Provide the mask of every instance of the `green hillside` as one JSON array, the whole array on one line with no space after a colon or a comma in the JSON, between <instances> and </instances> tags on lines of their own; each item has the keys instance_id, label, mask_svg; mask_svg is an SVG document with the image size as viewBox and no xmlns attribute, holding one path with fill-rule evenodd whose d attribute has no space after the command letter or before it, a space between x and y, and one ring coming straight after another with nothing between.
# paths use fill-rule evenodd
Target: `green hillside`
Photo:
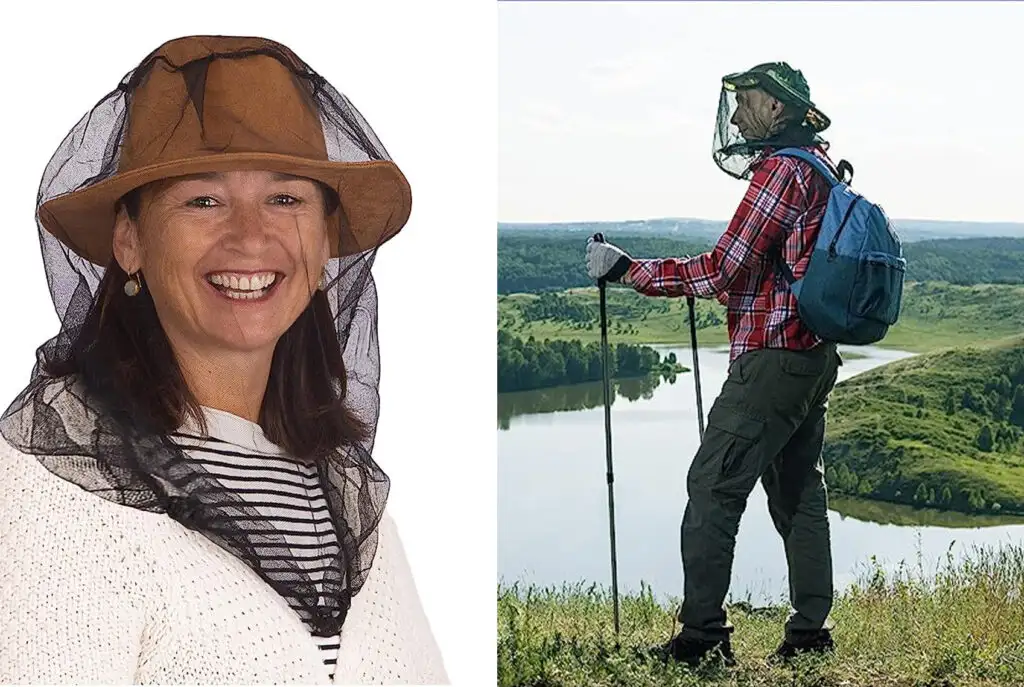
<instances>
[{"instance_id":1,"label":"green hillside","mask_svg":"<svg viewBox=\"0 0 1024 687\"><path fill-rule=\"evenodd\" d=\"M825 454L830 489L838 492L905 504L969 512L1024 512L1024 394L1024 337L1019 336L994 344L942 351L895 362L854 377L838 385L832 398Z\"/></svg>"},{"instance_id":2,"label":"green hillside","mask_svg":"<svg viewBox=\"0 0 1024 687\"><path fill-rule=\"evenodd\" d=\"M920 352L1001 339L1024 331L1024 285L993 285L959 286L941 283L908 283L905 288L901 318L880 345L909 351ZM597 288L590 287L551 293L498 295L498 326L524 338L532 335L538 339L598 341L600 337ZM685 298L649 298L624 287L608 288L609 341L639 344L690 343ZM701 299L696 302L699 345L723 344L728 342L724 307L713 301Z\"/></svg>"}]
</instances>

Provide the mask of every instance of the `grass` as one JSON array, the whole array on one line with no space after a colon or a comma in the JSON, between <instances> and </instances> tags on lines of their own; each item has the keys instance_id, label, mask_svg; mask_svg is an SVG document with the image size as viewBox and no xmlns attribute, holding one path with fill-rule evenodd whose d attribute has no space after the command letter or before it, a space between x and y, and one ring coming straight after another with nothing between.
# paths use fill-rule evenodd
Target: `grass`
<instances>
[{"instance_id":1,"label":"grass","mask_svg":"<svg viewBox=\"0 0 1024 687\"><path fill-rule=\"evenodd\" d=\"M878 346L920 353L998 340L1024 331L1024 285L994 285L958 286L942 283L907 283L900 319ZM685 298L648 298L624 288L610 288L608 293L609 341L639 344L689 344L690 337ZM499 326L504 327L523 337L532 335L538 339L579 339L585 342L600 340L600 330L597 320L598 293L596 288L580 288L560 292L573 301L591 308L593 319L587 324L552 319L528 321L522 316L522 306L539 298L537 294L513 294L498 297ZM724 324L698 328L698 344L710 346L728 343L728 333ZM697 300L697 316L707 322L717 320L724 323L725 309L714 301Z\"/></svg>"},{"instance_id":2,"label":"grass","mask_svg":"<svg viewBox=\"0 0 1024 687\"><path fill-rule=\"evenodd\" d=\"M978 687L1024 684L1024 604L1019 602L1024 583L1024 547L1010 546L999 549L976 549L958 562L950 554L937 572L905 565L890 577L877 564L850 587L837 594L831 619L837 651L829 657L803 657L789 666L769 664L765 659L779 643L787 612L786 606L756 609L743 602L730 607L737 667L704 666L694 669L650 658L644 649L667 641L675 627L671 610L678 602L658 603L649 588L621 600L622 632L618 648L614 638L610 593L593 585L565 586L562 590L498 585L498 684L502 687L720 686L875 687Z\"/></svg>"}]
</instances>

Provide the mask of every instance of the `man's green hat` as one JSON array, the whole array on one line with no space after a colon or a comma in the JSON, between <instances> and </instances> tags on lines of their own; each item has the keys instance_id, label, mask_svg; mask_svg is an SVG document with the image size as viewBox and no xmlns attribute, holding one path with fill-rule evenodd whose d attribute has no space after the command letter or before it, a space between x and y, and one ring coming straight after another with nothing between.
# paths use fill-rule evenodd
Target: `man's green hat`
<instances>
[{"instance_id":1,"label":"man's green hat","mask_svg":"<svg viewBox=\"0 0 1024 687\"><path fill-rule=\"evenodd\" d=\"M784 62L773 62L758 65L746 71L723 76L723 85L725 89L734 91L752 88L760 88L784 102L808 109L803 121L816 132L824 131L830 124L830 119L816 107L811 100L809 87L802 73Z\"/></svg>"}]
</instances>

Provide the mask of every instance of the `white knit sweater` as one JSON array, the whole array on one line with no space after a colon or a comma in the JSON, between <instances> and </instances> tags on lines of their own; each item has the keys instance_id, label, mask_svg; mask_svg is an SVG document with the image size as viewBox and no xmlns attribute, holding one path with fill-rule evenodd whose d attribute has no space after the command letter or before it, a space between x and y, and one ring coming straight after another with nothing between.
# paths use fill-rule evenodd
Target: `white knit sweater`
<instances>
[{"instance_id":1,"label":"white knit sweater","mask_svg":"<svg viewBox=\"0 0 1024 687\"><path fill-rule=\"evenodd\" d=\"M243 562L201 535L164 516L112 503L52 474L33 457L13 448L0 438L0 682L58 684L209 684L328 683L328 675L314 639L286 602ZM424 614L394 521L385 512L373 568L363 589L355 596L342 633L334 683L339 684L448 684L447 674Z\"/></svg>"}]
</instances>

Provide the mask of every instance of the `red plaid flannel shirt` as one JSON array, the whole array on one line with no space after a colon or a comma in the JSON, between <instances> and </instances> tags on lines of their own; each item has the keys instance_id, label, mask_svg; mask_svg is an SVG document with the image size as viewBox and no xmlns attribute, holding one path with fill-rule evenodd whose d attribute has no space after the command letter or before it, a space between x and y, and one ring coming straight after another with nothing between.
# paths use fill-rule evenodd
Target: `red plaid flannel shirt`
<instances>
[{"instance_id":1,"label":"red plaid flannel shirt","mask_svg":"<svg viewBox=\"0 0 1024 687\"><path fill-rule=\"evenodd\" d=\"M777 273L771 252L782 245L783 255L797 280L804 274L824 215L830 188L828 182L805 161L790 157L766 157L771 151L767 150L754 167L755 171L747 191L728 227L711 252L684 259L636 260L623 280L638 292L650 296L716 298L726 306L731 362L747 351L763 348L809 349L821 342L799 319L797 303L782 275ZM833 171L834 167L821 149L811 148Z\"/></svg>"}]
</instances>

